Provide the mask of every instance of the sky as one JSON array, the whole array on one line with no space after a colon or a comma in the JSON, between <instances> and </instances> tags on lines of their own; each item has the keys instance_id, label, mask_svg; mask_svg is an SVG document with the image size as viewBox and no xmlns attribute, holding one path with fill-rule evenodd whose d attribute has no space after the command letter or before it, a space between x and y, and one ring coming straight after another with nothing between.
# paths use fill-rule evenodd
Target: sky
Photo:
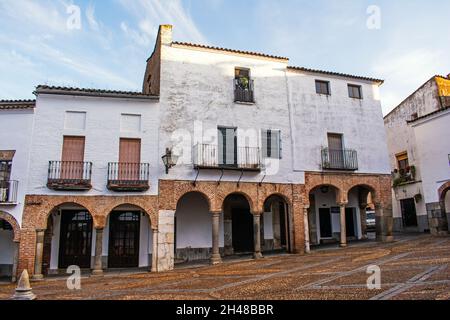
<instances>
[{"instance_id":1,"label":"sky","mask_svg":"<svg viewBox=\"0 0 450 320\"><path fill-rule=\"evenodd\" d=\"M446 75L450 73L450 27L448 20L450 0L370 0L177 0L0 0L0 99L22 99L33 98L33 90L39 84L140 91L147 59L153 50L159 24L174 24L174 40L199 43L290 57L290 65L380 78L386 81L381 90L383 111L385 115L433 75Z\"/></svg>"}]
</instances>

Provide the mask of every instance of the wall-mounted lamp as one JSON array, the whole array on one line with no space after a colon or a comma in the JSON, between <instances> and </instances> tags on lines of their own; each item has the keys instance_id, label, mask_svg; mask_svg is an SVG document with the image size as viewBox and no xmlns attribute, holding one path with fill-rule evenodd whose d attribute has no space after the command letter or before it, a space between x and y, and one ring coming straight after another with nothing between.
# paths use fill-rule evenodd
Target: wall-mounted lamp
<instances>
[{"instance_id":1,"label":"wall-mounted lamp","mask_svg":"<svg viewBox=\"0 0 450 320\"><path fill-rule=\"evenodd\" d=\"M162 160L166 169L166 174L168 174L170 169L176 165L178 160L178 156L175 156L169 148L166 149L166 153L163 157L162 155Z\"/></svg>"},{"instance_id":2,"label":"wall-mounted lamp","mask_svg":"<svg viewBox=\"0 0 450 320\"><path fill-rule=\"evenodd\" d=\"M329 186L323 186L320 188L321 192L325 194L329 192Z\"/></svg>"}]
</instances>

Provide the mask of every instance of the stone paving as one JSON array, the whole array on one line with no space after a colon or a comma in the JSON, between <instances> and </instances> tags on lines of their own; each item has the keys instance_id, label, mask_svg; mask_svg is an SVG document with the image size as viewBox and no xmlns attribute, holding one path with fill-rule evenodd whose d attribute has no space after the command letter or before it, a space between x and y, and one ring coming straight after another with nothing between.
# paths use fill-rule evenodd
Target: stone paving
<instances>
[{"instance_id":1,"label":"stone paving","mask_svg":"<svg viewBox=\"0 0 450 320\"><path fill-rule=\"evenodd\" d=\"M41 282L32 283L33 291L40 300L78 299L87 300L156 300L160 299L191 300L229 299L238 300L334 300L338 299L361 300L406 300L417 299L450 300L450 237L437 238L427 235L403 235L397 237L395 243L381 244L372 241L356 243L344 249L328 248L317 250L306 256L283 255L266 257L260 260L244 260L227 262L217 266L206 266L178 269L172 272L157 274L146 273L134 274L107 274L103 277L86 277L82 279L82 290L69 292L64 279L51 279ZM369 275L366 268L370 265L378 265L381 269L382 288L378 290L369 290L366 285ZM9 284L0 284L0 299L8 299L14 293L14 286Z\"/></svg>"}]
</instances>

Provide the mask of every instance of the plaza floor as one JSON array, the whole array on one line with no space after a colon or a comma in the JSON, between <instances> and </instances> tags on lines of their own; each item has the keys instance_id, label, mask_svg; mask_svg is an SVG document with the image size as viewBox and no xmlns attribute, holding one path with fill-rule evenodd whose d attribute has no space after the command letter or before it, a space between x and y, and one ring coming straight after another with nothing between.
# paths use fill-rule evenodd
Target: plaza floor
<instances>
[{"instance_id":1,"label":"plaza floor","mask_svg":"<svg viewBox=\"0 0 450 320\"><path fill-rule=\"evenodd\" d=\"M72 291L67 289L66 280L61 278L32 283L33 289L39 300L64 300L68 299L95 300L205 300L210 299L231 300L337 300L396 300L425 299L450 300L450 237L433 237L429 235L400 235L393 243L382 244L371 241L355 243L344 249L332 247L320 248L305 256L289 255L268 256L260 260L233 260L217 266L189 266L165 273L148 273L122 274L108 273L102 277L83 277L81 283L81 290ZM378 266L381 271L381 289L368 290L367 285L369 275L367 271L368 266ZM9 299L14 292L14 286L10 284L0 284L0 299Z\"/></svg>"}]
</instances>

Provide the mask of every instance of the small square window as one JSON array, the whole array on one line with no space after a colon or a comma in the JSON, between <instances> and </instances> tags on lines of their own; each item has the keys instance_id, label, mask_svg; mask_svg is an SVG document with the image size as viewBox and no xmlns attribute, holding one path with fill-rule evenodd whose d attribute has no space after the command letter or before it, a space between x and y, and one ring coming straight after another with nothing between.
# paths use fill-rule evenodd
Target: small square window
<instances>
[{"instance_id":1,"label":"small square window","mask_svg":"<svg viewBox=\"0 0 450 320\"><path fill-rule=\"evenodd\" d=\"M327 95L331 95L330 88L330 82L326 81L316 80L316 93L319 94Z\"/></svg>"},{"instance_id":2,"label":"small square window","mask_svg":"<svg viewBox=\"0 0 450 320\"><path fill-rule=\"evenodd\" d=\"M349 84L348 86L349 96L351 98L360 99L364 98L362 96L362 87L358 85L353 85Z\"/></svg>"}]
</instances>

